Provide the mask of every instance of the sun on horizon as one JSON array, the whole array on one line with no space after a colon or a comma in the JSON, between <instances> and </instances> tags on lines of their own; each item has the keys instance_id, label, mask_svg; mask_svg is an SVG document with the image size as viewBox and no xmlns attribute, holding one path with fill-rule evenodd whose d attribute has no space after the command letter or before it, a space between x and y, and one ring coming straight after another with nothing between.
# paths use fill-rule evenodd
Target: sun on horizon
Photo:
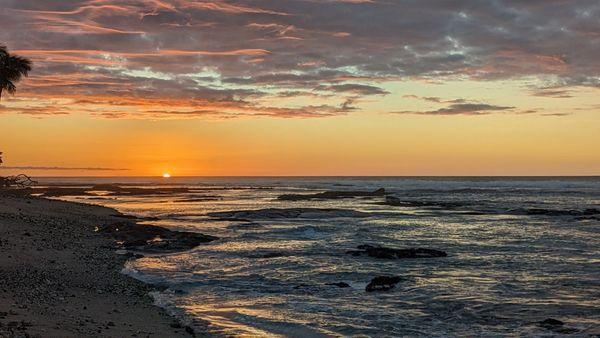
<instances>
[{"instance_id":1,"label":"sun on horizon","mask_svg":"<svg viewBox=\"0 0 600 338\"><path fill-rule=\"evenodd\" d=\"M165 178L170 178L171 176L171 174L166 172L162 174L162 177Z\"/></svg>"}]
</instances>

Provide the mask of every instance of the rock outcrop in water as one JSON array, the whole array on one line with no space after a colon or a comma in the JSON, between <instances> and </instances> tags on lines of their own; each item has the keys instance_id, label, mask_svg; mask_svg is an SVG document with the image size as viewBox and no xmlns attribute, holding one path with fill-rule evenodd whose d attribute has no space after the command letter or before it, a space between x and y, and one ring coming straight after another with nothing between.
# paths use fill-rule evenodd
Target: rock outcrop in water
<instances>
[{"instance_id":1,"label":"rock outcrop in water","mask_svg":"<svg viewBox=\"0 0 600 338\"><path fill-rule=\"evenodd\" d=\"M600 215L600 209L594 208L589 208L581 210L573 209L553 209L533 208L528 209L518 209L510 210L510 213L520 215L545 216L579 216L583 217L590 216Z\"/></svg>"},{"instance_id":2,"label":"rock outcrop in water","mask_svg":"<svg viewBox=\"0 0 600 338\"><path fill-rule=\"evenodd\" d=\"M372 279L370 283L366 286L365 290L366 292L387 291L394 288L396 284L403 280L398 276L379 276Z\"/></svg>"},{"instance_id":3,"label":"rock outcrop in water","mask_svg":"<svg viewBox=\"0 0 600 338\"><path fill-rule=\"evenodd\" d=\"M159 226L139 224L132 222L123 222L108 225L98 228L97 232L109 234L122 244L123 248L147 252L174 252L188 250L193 248L201 244L210 242L218 239L217 237L191 232L179 232L170 230Z\"/></svg>"},{"instance_id":4,"label":"rock outcrop in water","mask_svg":"<svg viewBox=\"0 0 600 338\"><path fill-rule=\"evenodd\" d=\"M356 256L360 256L364 255L375 258L386 259L405 259L424 258L447 257L447 252L432 249L422 248L396 249L379 246L365 245L361 245L357 247L360 250L353 250L347 251L347 253Z\"/></svg>"},{"instance_id":5,"label":"rock outcrop in water","mask_svg":"<svg viewBox=\"0 0 600 338\"><path fill-rule=\"evenodd\" d=\"M330 200L350 198L363 197L376 197L385 196L386 192L384 188L381 188L374 191L327 191L319 193L311 194L287 194L281 195L276 199L286 201L299 201L319 199L326 200Z\"/></svg>"},{"instance_id":6,"label":"rock outcrop in water","mask_svg":"<svg viewBox=\"0 0 600 338\"><path fill-rule=\"evenodd\" d=\"M141 196L164 195L169 195L187 193L191 192L189 188L181 187L159 187L145 188L122 186L111 184L101 184L103 185L85 186L75 186L71 187L57 186L37 187L32 189L32 193L40 194L45 197L83 196L96 196L95 192L104 192L106 196Z\"/></svg>"},{"instance_id":7,"label":"rock outcrop in water","mask_svg":"<svg viewBox=\"0 0 600 338\"><path fill-rule=\"evenodd\" d=\"M539 326L548 330L561 334L571 334L577 332L578 332L578 330L574 328L568 327L565 326L565 323L559 320L551 318L548 318L538 323Z\"/></svg>"},{"instance_id":8,"label":"rock outcrop in water","mask_svg":"<svg viewBox=\"0 0 600 338\"><path fill-rule=\"evenodd\" d=\"M310 208L268 208L266 209L230 211L218 212L212 212L207 214L208 216L216 218L220 220L229 220L240 221L256 219L275 219L298 218L306 218L310 219L325 218L352 217L352 218L369 217L369 213L346 209L332 209Z\"/></svg>"},{"instance_id":9,"label":"rock outcrop in water","mask_svg":"<svg viewBox=\"0 0 600 338\"><path fill-rule=\"evenodd\" d=\"M333 286L335 286L339 288L348 288L352 287L347 283L343 282L338 282L334 283L326 283L326 285Z\"/></svg>"},{"instance_id":10,"label":"rock outcrop in water","mask_svg":"<svg viewBox=\"0 0 600 338\"><path fill-rule=\"evenodd\" d=\"M484 214L494 214L503 213L513 215L542 216L555 217L572 216L583 220L588 219L593 220L600 217L600 209L596 208L578 209L556 209L534 208L523 208L503 210L501 209L495 210L491 210L487 208L483 208L475 202L457 201L414 200L406 200L393 196L386 196L384 205L401 207L422 208L453 210L461 211L465 214L479 215ZM475 207L475 210L468 209Z\"/></svg>"},{"instance_id":11,"label":"rock outcrop in water","mask_svg":"<svg viewBox=\"0 0 600 338\"><path fill-rule=\"evenodd\" d=\"M175 200L172 202L177 203L184 203L205 202L222 200L223 198L219 196L209 195L203 195L205 196L200 196L191 198L187 198Z\"/></svg>"},{"instance_id":12,"label":"rock outcrop in water","mask_svg":"<svg viewBox=\"0 0 600 338\"><path fill-rule=\"evenodd\" d=\"M403 200L397 197L393 196L386 196L386 200L383 204L391 206L410 207L420 207L433 208L454 209L466 206L468 204L464 202L452 201L441 201L419 200Z\"/></svg>"}]
</instances>

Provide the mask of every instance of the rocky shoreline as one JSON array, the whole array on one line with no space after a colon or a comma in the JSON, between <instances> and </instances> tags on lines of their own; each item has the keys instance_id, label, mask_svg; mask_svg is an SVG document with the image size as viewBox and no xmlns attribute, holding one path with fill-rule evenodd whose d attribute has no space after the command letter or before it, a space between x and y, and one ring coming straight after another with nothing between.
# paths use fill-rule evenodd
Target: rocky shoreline
<instances>
[{"instance_id":1,"label":"rocky shoreline","mask_svg":"<svg viewBox=\"0 0 600 338\"><path fill-rule=\"evenodd\" d=\"M125 247L144 252L170 252L190 249L195 246L215 239L214 237L193 233L175 232L159 227L142 225L110 208L4 193L0 192L0 337L188 337L201 334L167 315L166 311L153 305L149 292L157 291L157 287L140 282L121 273L124 264L132 255L118 255L115 249Z\"/></svg>"}]
</instances>

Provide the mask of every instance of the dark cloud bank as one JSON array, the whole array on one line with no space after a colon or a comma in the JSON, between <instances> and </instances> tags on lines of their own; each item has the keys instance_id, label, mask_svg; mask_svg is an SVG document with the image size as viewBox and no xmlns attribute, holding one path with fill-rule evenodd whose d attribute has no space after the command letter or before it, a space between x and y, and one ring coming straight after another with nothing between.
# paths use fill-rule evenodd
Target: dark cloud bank
<instances>
[{"instance_id":1,"label":"dark cloud bank","mask_svg":"<svg viewBox=\"0 0 600 338\"><path fill-rule=\"evenodd\" d=\"M316 117L345 114L360 107L360 102L390 94L381 85L386 82L413 79L425 80L468 79L483 81L529 77L539 77L540 88L532 89L532 95L555 98L570 98L570 88L578 86L600 87L600 3L596 1L535 0L523 1L496 1L284 0L222 0L200 1L169 0L0 0L0 42L35 61L37 69L22 89L22 95L38 101L16 108L0 107L0 112L17 112L39 115L74 113L69 109L50 104L54 98L68 98L79 105L77 110L109 118L138 117L146 118L191 117L233 118L243 116ZM398 112L434 115L474 115L508 111L514 108L483 103L442 101L429 98L430 102L445 104L441 109L419 112L407 112L398 107ZM295 98L299 101L329 100L322 104L278 105L276 99Z\"/></svg>"}]
</instances>

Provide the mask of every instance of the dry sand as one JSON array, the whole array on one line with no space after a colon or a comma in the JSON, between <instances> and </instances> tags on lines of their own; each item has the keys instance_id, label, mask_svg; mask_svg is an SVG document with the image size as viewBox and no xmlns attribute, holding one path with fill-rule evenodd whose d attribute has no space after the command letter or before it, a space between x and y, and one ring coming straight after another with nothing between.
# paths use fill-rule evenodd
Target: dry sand
<instances>
[{"instance_id":1,"label":"dry sand","mask_svg":"<svg viewBox=\"0 0 600 338\"><path fill-rule=\"evenodd\" d=\"M0 337L190 337L189 328L184 327L155 305L147 293L155 288L119 273L128 257L115 253L115 241L110 235L94 232L95 227L124 221L115 210L102 207L29 197L12 197L0 192Z\"/></svg>"}]
</instances>

